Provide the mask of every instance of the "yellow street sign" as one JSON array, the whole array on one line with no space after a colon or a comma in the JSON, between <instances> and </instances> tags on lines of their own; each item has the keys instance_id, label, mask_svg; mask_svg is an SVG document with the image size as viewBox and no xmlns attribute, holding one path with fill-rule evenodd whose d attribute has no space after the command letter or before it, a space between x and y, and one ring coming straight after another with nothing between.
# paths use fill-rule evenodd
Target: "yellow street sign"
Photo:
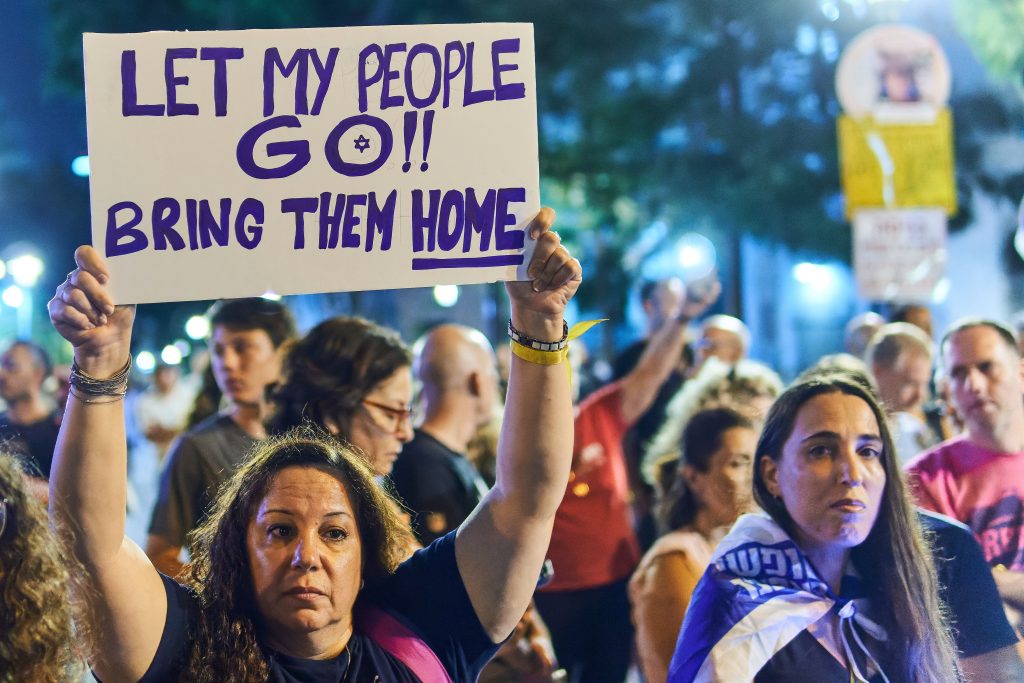
<instances>
[{"instance_id":1,"label":"yellow street sign","mask_svg":"<svg viewBox=\"0 0 1024 683\"><path fill-rule=\"evenodd\" d=\"M847 218L851 218L856 210L864 208L884 208L939 207L949 215L956 213L956 194L953 159L951 114L947 108L942 108L933 121L909 123L880 123L871 117L854 119L842 114L838 120L838 131L842 185L845 193Z\"/></svg>"}]
</instances>

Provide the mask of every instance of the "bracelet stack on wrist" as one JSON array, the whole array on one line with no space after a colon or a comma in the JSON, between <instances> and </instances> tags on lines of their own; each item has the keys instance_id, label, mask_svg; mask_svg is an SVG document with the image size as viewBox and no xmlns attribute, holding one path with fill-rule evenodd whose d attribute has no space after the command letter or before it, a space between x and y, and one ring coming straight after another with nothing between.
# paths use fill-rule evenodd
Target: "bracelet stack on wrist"
<instances>
[{"instance_id":1,"label":"bracelet stack on wrist","mask_svg":"<svg viewBox=\"0 0 1024 683\"><path fill-rule=\"evenodd\" d=\"M108 379L97 379L83 372L75 361L72 365L69 381L70 385L69 393L81 402L88 404L117 402L123 399L127 391L132 362L131 355L123 368Z\"/></svg>"},{"instance_id":2,"label":"bracelet stack on wrist","mask_svg":"<svg viewBox=\"0 0 1024 683\"><path fill-rule=\"evenodd\" d=\"M516 329L509 319L508 326L508 335L511 340L510 348L513 354L528 362L543 365L553 365L561 363L567 357L569 329L567 324L563 319L563 335L561 339L551 342L541 341L528 336Z\"/></svg>"}]
</instances>

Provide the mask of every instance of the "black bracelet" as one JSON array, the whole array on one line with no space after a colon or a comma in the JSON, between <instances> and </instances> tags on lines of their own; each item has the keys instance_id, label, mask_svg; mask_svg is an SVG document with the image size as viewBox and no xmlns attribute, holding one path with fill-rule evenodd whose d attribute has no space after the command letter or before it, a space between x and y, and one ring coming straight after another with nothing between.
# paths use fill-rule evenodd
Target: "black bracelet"
<instances>
[{"instance_id":1,"label":"black bracelet","mask_svg":"<svg viewBox=\"0 0 1024 683\"><path fill-rule=\"evenodd\" d=\"M563 320L563 335L560 340L553 342L544 342L530 337L519 331L513 327L511 319L508 320L508 335L514 342L535 350L548 352L555 351L560 351L566 348L568 344L568 327L567 322Z\"/></svg>"}]
</instances>

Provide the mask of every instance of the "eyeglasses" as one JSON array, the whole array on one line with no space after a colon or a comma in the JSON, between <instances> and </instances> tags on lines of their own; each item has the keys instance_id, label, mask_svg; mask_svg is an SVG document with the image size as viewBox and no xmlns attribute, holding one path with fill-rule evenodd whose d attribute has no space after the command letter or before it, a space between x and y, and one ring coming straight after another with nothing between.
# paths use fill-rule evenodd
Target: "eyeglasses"
<instances>
[{"instance_id":1,"label":"eyeglasses","mask_svg":"<svg viewBox=\"0 0 1024 683\"><path fill-rule=\"evenodd\" d=\"M374 423L383 430L391 432L398 432L404 423L411 426L415 416L414 408L410 407L397 408L380 403L367 399L362 399L363 404L377 409L389 417L389 421L383 424L374 417L372 418Z\"/></svg>"},{"instance_id":2,"label":"eyeglasses","mask_svg":"<svg viewBox=\"0 0 1024 683\"><path fill-rule=\"evenodd\" d=\"M2 538L6 529L8 516L8 507L9 503L8 499L4 498L0 500L0 538Z\"/></svg>"}]
</instances>

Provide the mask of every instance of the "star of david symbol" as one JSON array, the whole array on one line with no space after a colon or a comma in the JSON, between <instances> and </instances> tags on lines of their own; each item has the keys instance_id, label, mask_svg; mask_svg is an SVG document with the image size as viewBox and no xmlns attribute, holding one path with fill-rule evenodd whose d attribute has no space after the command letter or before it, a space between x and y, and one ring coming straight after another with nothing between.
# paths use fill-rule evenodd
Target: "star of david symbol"
<instances>
[{"instance_id":1,"label":"star of david symbol","mask_svg":"<svg viewBox=\"0 0 1024 683\"><path fill-rule=\"evenodd\" d=\"M365 137L364 135L360 134L360 136L355 140L354 144L355 148L362 154L370 147L370 140Z\"/></svg>"}]
</instances>

